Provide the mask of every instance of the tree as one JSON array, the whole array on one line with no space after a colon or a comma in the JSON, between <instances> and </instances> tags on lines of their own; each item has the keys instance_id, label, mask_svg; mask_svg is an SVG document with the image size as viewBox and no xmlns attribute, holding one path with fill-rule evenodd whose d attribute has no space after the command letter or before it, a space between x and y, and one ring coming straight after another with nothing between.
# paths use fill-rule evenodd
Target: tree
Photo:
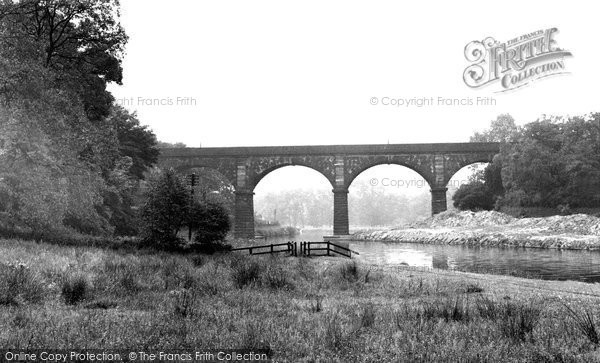
<instances>
[{"instance_id":1,"label":"tree","mask_svg":"<svg viewBox=\"0 0 600 363\"><path fill-rule=\"evenodd\" d=\"M600 207L600 113L566 119L554 117L548 117L528 124L523 127L518 141L507 150L503 167L504 186L506 190L505 204L513 206L555 208L562 204L572 207Z\"/></svg>"},{"instance_id":2,"label":"tree","mask_svg":"<svg viewBox=\"0 0 600 363\"><path fill-rule=\"evenodd\" d=\"M225 208L219 204L192 199L188 189L181 178L172 169L164 172L151 181L146 202L142 208L141 214L143 221L143 240L146 245L161 249L174 250L183 248L186 244L182 237L178 236L179 232L186 227L191 227L196 234L195 241L200 244L208 244L223 241L230 228L230 222L228 214Z\"/></svg>"},{"instance_id":3,"label":"tree","mask_svg":"<svg viewBox=\"0 0 600 363\"><path fill-rule=\"evenodd\" d=\"M488 210L493 209L497 200L503 197L505 191L502 179L502 155L499 154L494 157L493 161L486 166L482 171L478 171L473 174L469 183L462 185L453 196L453 204L456 208L461 209L477 210L479 209ZM470 139L471 142L498 142L502 143L501 149L506 149L509 142L514 142L519 136L519 129L516 125L514 118L509 114L499 114L496 119L491 121L490 128L482 132L476 132Z\"/></svg>"},{"instance_id":4,"label":"tree","mask_svg":"<svg viewBox=\"0 0 600 363\"><path fill-rule=\"evenodd\" d=\"M118 155L121 157L127 157L131 159L131 166L128 171L129 176L138 180L144 179L144 172L158 162L159 151L157 144L157 139L153 132L149 130L147 126L142 126L135 113L131 113L121 106L114 103L111 108L111 112L106 122L116 135L118 142Z\"/></svg>"},{"instance_id":5,"label":"tree","mask_svg":"<svg viewBox=\"0 0 600 363\"><path fill-rule=\"evenodd\" d=\"M221 205L214 203L202 203L196 202L193 206L192 214L190 213L191 220L189 222L194 230L196 231L195 242L203 244L220 242L224 240L231 227L228 211Z\"/></svg>"},{"instance_id":6,"label":"tree","mask_svg":"<svg viewBox=\"0 0 600 363\"><path fill-rule=\"evenodd\" d=\"M174 143L171 143L160 141L157 143L157 147L160 149L167 148L185 148L188 146L184 143L178 142Z\"/></svg>"},{"instance_id":7,"label":"tree","mask_svg":"<svg viewBox=\"0 0 600 363\"><path fill-rule=\"evenodd\" d=\"M115 228L115 235L137 235L139 222L137 213L134 208L140 187L140 183L145 177L145 172L158 161L159 152L155 135L146 127L141 125L135 114L130 113L125 109L115 104L106 123L112 136L111 141L107 144L111 151L105 154L103 161L104 169L103 174L108 186L104 193L104 209L106 217Z\"/></svg>"},{"instance_id":8,"label":"tree","mask_svg":"<svg viewBox=\"0 0 600 363\"><path fill-rule=\"evenodd\" d=\"M142 235L144 243L149 246L169 250L181 248L184 244L183 239L178 236L179 231L187 224L190 204L190 198L184 184L179 177L175 174L174 170L167 170L155 180L151 182L150 188L147 194L147 200L141 211L141 215L143 222Z\"/></svg>"},{"instance_id":9,"label":"tree","mask_svg":"<svg viewBox=\"0 0 600 363\"><path fill-rule=\"evenodd\" d=\"M100 121L109 114L113 98L106 88L108 82L122 83L121 61L127 36L119 22L119 0L23 0L21 1L8 1L4 6L13 15L5 17L19 32L19 38L15 40L14 46L19 46L21 39L26 37L38 44L43 67L58 71L61 76L55 80L64 88L74 90L82 101L86 115L93 122Z\"/></svg>"},{"instance_id":10,"label":"tree","mask_svg":"<svg viewBox=\"0 0 600 363\"><path fill-rule=\"evenodd\" d=\"M106 89L107 82L121 83L122 77L121 60L127 37L119 23L119 4L117 0L5 0L0 3L0 128L2 150L0 157L0 189L10 198L2 207L13 222L24 223L28 228L45 231L71 229L86 233L108 233L131 234L136 232L132 202L139 180L143 179L144 173L157 159L156 139L151 131L141 126L135 115L112 103L113 98ZM47 191L44 197L33 198L36 192Z\"/></svg>"},{"instance_id":11,"label":"tree","mask_svg":"<svg viewBox=\"0 0 600 363\"><path fill-rule=\"evenodd\" d=\"M46 236L55 232L63 232L69 227L67 222L76 218L81 221L82 229L96 233L111 233L111 228L95 209L101 202L101 195L104 184L97 171L78 156L86 142L85 138L89 130L85 114L80 100L68 90L57 87L54 81L58 75L54 70L44 67L41 46L21 33L6 16L0 19L0 106L0 130L2 149L0 156L0 188L8 198L2 204L6 216L12 224L26 228L38 236ZM2 9L11 8L2 3ZM14 43L18 38L18 48Z\"/></svg>"},{"instance_id":12,"label":"tree","mask_svg":"<svg viewBox=\"0 0 600 363\"><path fill-rule=\"evenodd\" d=\"M476 132L470 139L471 142L498 142L507 143L515 140L518 134L518 128L513 117L509 114L499 114L495 120L492 120L489 129L480 133Z\"/></svg>"}]
</instances>

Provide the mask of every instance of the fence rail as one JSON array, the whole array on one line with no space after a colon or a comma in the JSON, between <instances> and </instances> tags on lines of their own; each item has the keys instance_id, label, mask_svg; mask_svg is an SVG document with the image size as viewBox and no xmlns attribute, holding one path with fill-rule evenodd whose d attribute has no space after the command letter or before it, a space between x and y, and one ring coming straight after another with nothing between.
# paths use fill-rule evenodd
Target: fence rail
<instances>
[{"instance_id":1,"label":"fence rail","mask_svg":"<svg viewBox=\"0 0 600 363\"><path fill-rule=\"evenodd\" d=\"M270 254L275 253L280 253L285 252L294 253L295 247L292 242L286 242L288 243L273 244L256 246L252 246L236 248L231 249L231 251L241 251L248 250L250 255ZM281 247L283 246L287 247L284 249L274 249L277 247ZM269 249L265 252L264 249Z\"/></svg>"},{"instance_id":2,"label":"fence rail","mask_svg":"<svg viewBox=\"0 0 600 363\"><path fill-rule=\"evenodd\" d=\"M352 258L352 254L359 255L359 253L346 247L328 241L320 242L312 242L304 241L300 243L300 256L312 256L314 251L326 251L326 256L339 255L346 257ZM267 245L251 246L235 248L231 249L231 251L248 251L250 255L256 255L280 253L288 253L292 256L298 256L298 242L286 242L288 243L271 244ZM319 254L314 256L319 256Z\"/></svg>"},{"instance_id":3,"label":"fence rail","mask_svg":"<svg viewBox=\"0 0 600 363\"><path fill-rule=\"evenodd\" d=\"M359 253L346 247L327 241L323 242L301 242L301 254L307 256L311 256L313 251L326 251L326 255L330 256L333 254L338 254L345 257L352 258L352 254L360 255ZM312 247L315 246L321 246L326 244L326 247Z\"/></svg>"}]
</instances>

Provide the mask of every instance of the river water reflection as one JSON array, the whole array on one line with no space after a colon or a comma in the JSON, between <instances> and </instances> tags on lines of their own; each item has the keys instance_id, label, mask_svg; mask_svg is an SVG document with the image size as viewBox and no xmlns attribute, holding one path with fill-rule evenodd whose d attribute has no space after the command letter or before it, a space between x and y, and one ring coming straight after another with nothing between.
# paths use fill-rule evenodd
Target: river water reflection
<instances>
[{"instance_id":1,"label":"river water reflection","mask_svg":"<svg viewBox=\"0 0 600 363\"><path fill-rule=\"evenodd\" d=\"M549 249L475 247L385 242L365 242L349 241L350 248L360 253L356 260L381 265L403 265L475 272L487 272L553 280L573 280L589 282L600 282L600 251L564 251ZM322 241L323 236L331 233L323 230L308 230L293 238L296 241ZM269 238L268 243L291 240L289 238Z\"/></svg>"}]
</instances>

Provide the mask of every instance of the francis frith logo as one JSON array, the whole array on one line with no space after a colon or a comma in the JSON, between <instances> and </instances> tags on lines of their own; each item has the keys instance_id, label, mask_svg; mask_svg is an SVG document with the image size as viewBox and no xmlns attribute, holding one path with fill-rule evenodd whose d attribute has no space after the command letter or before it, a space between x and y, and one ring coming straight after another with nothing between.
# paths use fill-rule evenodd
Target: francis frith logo
<instances>
[{"instance_id":1,"label":"francis frith logo","mask_svg":"<svg viewBox=\"0 0 600 363\"><path fill-rule=\"evenodd\" d=\"M472 41L465 46L464 53L465 57L470 64L464 71L463 78L466 85L472 88L477 88L494 83L499 83L501 87L500 92L511 90L522 87L535 80L560 74L566 73L564 59L572 55L569 51L559 48L553 36L558 32L558 28L543 29L517 37L503 43L497 41L493 38L489 37L481 41Z\"/></svg>"}]
</instances>

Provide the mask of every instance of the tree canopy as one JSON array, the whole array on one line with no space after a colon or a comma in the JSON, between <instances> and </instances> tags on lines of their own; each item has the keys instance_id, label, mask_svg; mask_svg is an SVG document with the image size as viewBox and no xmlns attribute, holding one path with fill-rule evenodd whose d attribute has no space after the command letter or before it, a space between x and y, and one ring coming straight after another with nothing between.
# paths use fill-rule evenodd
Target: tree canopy
<instances>
[{"instance_id":1,"label":"tree canopy","mask_svg":"<svg viewBox=\"0 0 600 363\"><path fill-rule=\"evenodd\" d=\"M533 207L562 209L566 206L573 208L600 208L600 112L581 116L565 117L546 116L517 128L511 115L501 115L493 121L489 130L474 135L470 141L498 141L504 143L500 154L495 157L482 174L477 176L474 182L483 184L465 187L464 193L454 197L455 204L461 205L460 199L474 193L484 192L494 198L496 208L511 207Z\"/></svg>"},{"instance_id":2,"label":"tree canopy","mask_svg":"<svg viewBox=\"0 0 600 363\"><path fill-rule=\"evenodd\" d=\"M156 162L158 154L154 133L140 125L135 115L116 105L106 87L108 82L122 82L121 62L127 37L119 22L119 3L115 0L3 0L0 4L0 137L0 208L3 225L19 225L36 233L73 230L91 234L135 233L136 225L132 197L145 170Z\"/></svg>"}]
</instances>

